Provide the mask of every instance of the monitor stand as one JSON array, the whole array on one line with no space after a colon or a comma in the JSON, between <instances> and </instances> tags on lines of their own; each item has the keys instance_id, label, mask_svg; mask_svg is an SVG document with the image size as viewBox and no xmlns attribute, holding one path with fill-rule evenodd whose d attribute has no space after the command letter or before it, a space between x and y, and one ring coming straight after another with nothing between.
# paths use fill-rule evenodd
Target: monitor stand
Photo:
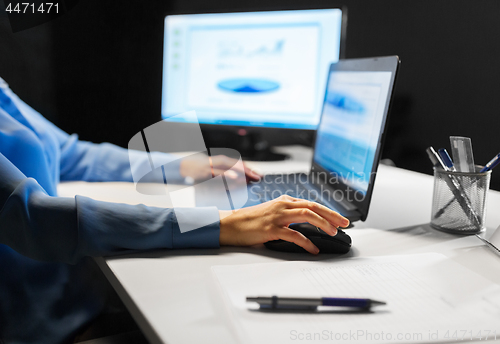
<instances>
[{"instance_id":1,"label":"monitor stand","mask_svg":"<svg viewBox=\"0 0 500 344\"><path fill-rule=\"evenodd\" d=\"M289 155L273 152L268 142L264 139L260 133L254 132L250 132L245 129L237 129L237 131L226 129L212 129L203 131L203 136L207 147L220 148L232 148L239 152L244 160L255 161L277 161L289 159Z\"/></svg>"}]
</instances>

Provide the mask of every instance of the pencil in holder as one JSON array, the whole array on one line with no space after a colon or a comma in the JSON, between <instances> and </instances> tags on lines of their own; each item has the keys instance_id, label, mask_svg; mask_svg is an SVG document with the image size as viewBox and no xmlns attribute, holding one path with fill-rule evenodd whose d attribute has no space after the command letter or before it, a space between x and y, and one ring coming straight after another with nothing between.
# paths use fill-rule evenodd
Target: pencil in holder
<instances>
[{"instance_id":1,"label":"pencil in holder","mask_svg":"<svg viewBox=\"0 0 500 344\"><path fill-rule=\"evenodd\" d=\"M479 172L482 166L476 166L476 172L470 173L446 171L440 168L434 168L434 189L432 207L431 227L446 232L456 234L473 234L478 233L484 230L486 211L487 193L490 185L491 171L483 172Z\"/></svg>"}]
</instances>

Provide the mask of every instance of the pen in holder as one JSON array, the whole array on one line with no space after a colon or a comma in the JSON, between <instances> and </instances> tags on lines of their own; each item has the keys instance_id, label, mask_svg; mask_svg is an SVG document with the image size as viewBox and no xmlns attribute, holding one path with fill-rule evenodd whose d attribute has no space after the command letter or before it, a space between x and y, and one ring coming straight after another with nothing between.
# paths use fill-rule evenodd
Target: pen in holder
<instances>
[{"instance_id":1,"label":"pen in holder","mask_svg":"<svg viewBox=\"0 0 500 344\"><path fill-rule=\"evenodd\" d=\"M473 234L478 233L484 230L484 223L486 212L487 193L490 183L491 171L483 172L479 172L482 166L476 166L476 172L458 172L446 171L438 167L434 167L434 188L432 210L431 226L436 229L446 232L456 234Z\"/></svg>"}]
</instances>

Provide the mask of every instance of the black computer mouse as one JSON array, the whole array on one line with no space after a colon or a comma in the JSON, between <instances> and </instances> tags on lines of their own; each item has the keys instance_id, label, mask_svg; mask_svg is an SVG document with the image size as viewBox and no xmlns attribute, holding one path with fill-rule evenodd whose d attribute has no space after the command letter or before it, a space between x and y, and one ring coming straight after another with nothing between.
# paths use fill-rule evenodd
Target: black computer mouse
<instances>
[{"instance_id":1,"label":"black computer mouse","mask_svg":"<svg viewBox=\"0 0 500 344\"><path fill-rule=\"evenodd\" d=\"M308 223L295 223L288 226L288 227L301 233L312 241L319 249L321 253L334 253L341 254L346 253L350 250L352 239L343 231L340 228L335 236L330 236L319 228ZM269 249L278 251L291 252L297 252L306 253L307 251L294 243L282 240L275 240L264 243L264 245Z\"/></svg>"}]
</instances>

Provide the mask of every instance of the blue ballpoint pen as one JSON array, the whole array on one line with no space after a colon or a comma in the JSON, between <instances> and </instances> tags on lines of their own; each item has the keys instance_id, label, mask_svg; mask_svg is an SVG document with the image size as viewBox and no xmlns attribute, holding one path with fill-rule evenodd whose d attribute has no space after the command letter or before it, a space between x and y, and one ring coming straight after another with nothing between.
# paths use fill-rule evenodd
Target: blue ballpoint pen
<instances>
[{"instance_id":1,"label":"blue ballpoint pen","mask_svg":"<svg viewBox=\"0 0 500 344\"><path fill-rule=\"evenodd\" d=\"M373 306L381 305L385 305L385 302L361 298L333 298L329 297L317 298L307 298L281 297L274 296L270 297L246 297L247 302L255 302L259 303L261 309L272 309L307 310L313 310L320 306L325 306L344 307L351 308L368 309Z\"/></svg>"},{"instance_id":2,"label":"blue ballpoint pen","mask_svg":"<svg viewBox=\"0 0 500 344\"><path fill-rule=\"evenodd\" d=\"M500 153L499 153L482 168L480 172L486 172L491 170L495 167L500 163Z\"/></svg>"},{"instance_id":3,"label":"blue ballpoint pen","mask_svg":"<svg viewBox=\"0 0 500 344\"><path fill-rule=\"evenodd\" d=\"M454 166L453 162L446 149L442 148L440 148L439 150L438 148L438 153L441 158L442 161L447 168L451 171L455 172L457 170ZM452 199L443 207L436 213L435 217L438 218L442 215L445 211L454 201L454 199Z\"/></svg>"},{"instance_id":4,"label":"blue ballpoint pen","mask_svg":"<svg viewBox=\"0 0 500 344\"><path fill-rule=\"evenodd\" d=\"M445 166L447 166L450 171L454 171L456 170L452 161L446 149L442 148L440 149L438 149L439 157L440 155L441 159Z\"/></svg>"}]
</instances>

